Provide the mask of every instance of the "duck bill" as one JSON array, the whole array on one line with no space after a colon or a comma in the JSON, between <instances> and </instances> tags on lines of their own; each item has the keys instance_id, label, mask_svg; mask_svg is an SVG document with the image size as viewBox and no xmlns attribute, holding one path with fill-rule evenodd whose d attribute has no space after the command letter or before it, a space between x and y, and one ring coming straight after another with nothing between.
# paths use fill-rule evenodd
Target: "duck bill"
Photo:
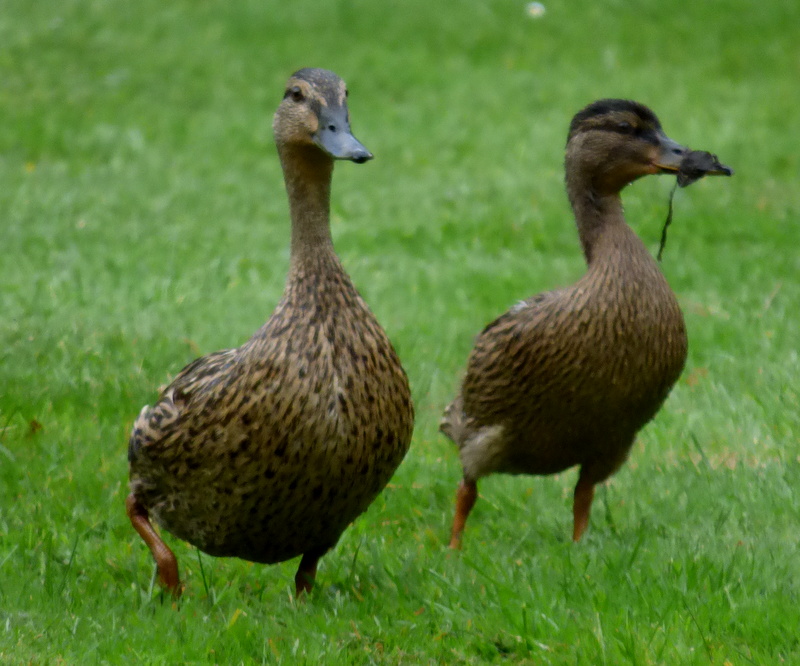
<instances>
[{"instance_id":1,"label":"duck bill","mask_svg":"<svg viewBox=\"0 0 800 666\"><path fill-rule=\"evenodd\" d=\"M677 173L680 169L682 160L690 151L688 148L674 141L662 133L659 137L659 154L654 162L654 165L660 173Z\"/></svg>"},{"instance_id":2,"label":"duck bill","mask_svg":"<svg viewBox=\"0 0 800 666\"><path fill-rule=\"evenodd\" d=\"M372 159L373 155L353 135L350 129L346 106L338 109L324 108L320 114L319 121L319 129L312 136L314 143L334 159L346 159L360 164Z\"/></svg>"}]
</instances>

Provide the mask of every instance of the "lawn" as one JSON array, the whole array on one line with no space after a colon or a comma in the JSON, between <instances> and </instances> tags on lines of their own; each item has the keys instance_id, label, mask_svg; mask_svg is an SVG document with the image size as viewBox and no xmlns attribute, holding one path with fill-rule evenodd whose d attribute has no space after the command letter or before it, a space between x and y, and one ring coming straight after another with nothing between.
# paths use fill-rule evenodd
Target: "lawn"
<instances>
[{"instance_id":1,"label":"lawn","mask_svg":"<svg viewBox=\"0 0 800 666\"><path fill-rule=\"evenodd\" d=\"M0 663L269 663L800 664L800 360L797 353L800 292L800 134L795 127L800 97L800 4L789 0L671 3L660 0L547 3L543 17L529 17L524 1L433 2L145 0L0 0ZM177 605L158 591L151 556L125 517L127 438L133 419L181 367L199 355L240 344L266 320L281 294L288 263L289 225L285 193L271 134L271 119L289 73L305 65L331 68L348 81L353 131L377 158L364 166L337 164L332 205L333 236L343 263L394 342L410 377L418 413L412 449L388 488L321 562L316 590L304 604L291 598L296 561L268 567L206 556L170 537L188 588ZM737 171L732 179L706 179L679 193L662 266L685 311L691 346L686 370L660 414L640 435L629 463L599 492L588 533L577 546L570 541L573 470L550 478L494 476L484 481L459 554L445 549L460 469L455 449L436 431L440 412L454 393L474 336L488 321L524 296L577 280L584 267L563 186L563 150L569 119L587 102L607 96L634 98L653 107L674 140L716 153ZM655 252L673 178L642 179L624 193L628 220Z\"/></svg>"}]
</instances>

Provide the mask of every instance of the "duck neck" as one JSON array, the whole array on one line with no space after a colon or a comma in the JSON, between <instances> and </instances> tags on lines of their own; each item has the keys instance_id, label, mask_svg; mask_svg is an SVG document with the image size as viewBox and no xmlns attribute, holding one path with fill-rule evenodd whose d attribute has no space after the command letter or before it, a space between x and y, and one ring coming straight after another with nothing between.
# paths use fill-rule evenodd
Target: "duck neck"
<instances>
[{"instance_id":1,"label":"duck neck","mask_svg":"<svg viewBox=\"0 0 800 666\"><path fill-rule=\"evenodd\" d=\"M330 196L333 167L333 160L314 147L285 147L279 150L289 202L292 226L291 237L291 269L295 270L312 259L333 252L333 246L330 228Z\"/></svg>"},{"instance_id":2,"label":"duck neck","mask_svg":"<svg viewBox=\"0 0 800 666\"><path fill-rule=\"evenodd\" d=\"M633 233L625 222L620 192L600 194L592 184L590 179L567 178L567 188L569 199L572 206L585 259L590 267L601 258L603 242L608 237L625 237Z\"/></svg>"}]
</instances>

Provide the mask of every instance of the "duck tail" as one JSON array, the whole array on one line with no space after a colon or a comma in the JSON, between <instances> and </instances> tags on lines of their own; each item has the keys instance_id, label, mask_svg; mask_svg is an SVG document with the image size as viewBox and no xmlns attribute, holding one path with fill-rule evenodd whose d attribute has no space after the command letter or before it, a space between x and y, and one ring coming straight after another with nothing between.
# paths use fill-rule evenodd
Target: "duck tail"
<instances>
[{"instance_id":1,"label":"duck tail","mask_svg":"<svg viewBox=\"0 0 800 666\"><path fill-rule=\"evenodd\" d=\"M460 395L447 406L440 421L439 430L456 444L460 445L463 429L463 401Z\"/></svg>"},{"instance_id":2,"label":"duck tail","mask_svg":"<svg viewBox=\"0 0 800 666\"><path fill-rule=\"evenodd\" d=\"M128 445L128 461L133 463L143 443L143 425L147 423L148 413L150 410L150 406L145 406L142 409L133 426Z\"/></svg>"}]
</instances>

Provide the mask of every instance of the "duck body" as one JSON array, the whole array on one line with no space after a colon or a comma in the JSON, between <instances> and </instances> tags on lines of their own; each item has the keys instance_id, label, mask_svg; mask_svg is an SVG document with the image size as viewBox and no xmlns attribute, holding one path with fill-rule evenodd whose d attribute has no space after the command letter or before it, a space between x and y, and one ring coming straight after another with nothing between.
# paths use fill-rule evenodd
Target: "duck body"
<instances>
[{"instance_id":1,"label":"duck body","mask_svg":"<svg viewBox=\"0 0 800 666\"><path fill-rule=\"evenodd\" d=\"M533 296L510 309L484 329L471 352L459 394L445 411L440 428L457 445L464 473L458 492L450 546L460 548L466 520L477 499L477 480L494 472L547 475L580 465L573 505L573 539L578 541L588 525L595 485L609 478L626 460L638 431L656 415L683 369L687 355L687 333L678 302L656 262L624 219L620 191L629 183L645 175L678 172L689 151L665 136L656 115L644 105L626 100L599 100L575 115L570 126L565 163L567 189L588 270L574 285Z\"/></svg>"},{"instance_id":2,"label":"duck body","mask_svg":"<svg viewBox=\"0 0 800 666\"><path fill-rule=\"evenodd\" d=\"M272 563L303 555L296 579L297 594L312 588L318 559L335 544L346 527L370 505L392 476L410 446L414 414L407 377L389 339L347 275L333 249L329 226L329 196L334 157L364 162L372 156L350 134L343 81L328 71L309 69L294 73L275 119L275 133L289 197L292 220L291 264L283 296L267 323L243 346L202 357L184 368L152 407L144 407L134 425L128 448L131 494L127 501L128 516L155 556L162 582L175 594L181 593L175 557L150 526L150 517L172 534L215 556L232 556L260 563Z\"/></svg>"},{"instance_id":3,"label":"duck body","mask_svg":"<svg viewBox=\"0 0 800 666\"><path fill-rule=\"evenodd\" d=\"M279 562L310 551L325 552L334 545L345 528L369 506L391 477L407 451L412 430L411 403L407 379L388 338L334 257L325 257L328 264L291 277L284 298L267 323L242 348L215 353L186 367L152 408L145 408L135 423L131 444L131 490L164 529L214 556L231 556L262 563Z\"/></svg>"},{"instance_id":4,"label":"duck body","mask_svg":"<svg viewBox=\"0 0 800 666\"><path fill-rule=\"evenodd\" d=\"M460 396L447 412L445 428L455 431L465 475L474 480L495 472L548 475L582 464L595 478L605 479L625 461L637 431L655 416L684 367L687 351L686 329L678 303L658 267L630 228L621 226L600 241L611 246L574 286L531 297L490 324L479 336L470 357Z\"/></svg>"}]
</instances>

